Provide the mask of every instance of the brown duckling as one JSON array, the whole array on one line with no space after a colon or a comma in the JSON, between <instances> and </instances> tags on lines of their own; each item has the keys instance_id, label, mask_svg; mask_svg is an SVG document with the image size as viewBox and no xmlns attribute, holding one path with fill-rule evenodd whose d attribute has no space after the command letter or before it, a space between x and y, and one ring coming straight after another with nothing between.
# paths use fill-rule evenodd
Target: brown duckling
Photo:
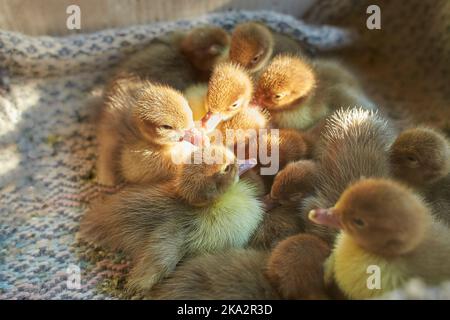
<instances>
[{"instance_id":1,"label":"brown duckling","mask_svg":"<svg viewBox=\"0 0 450 320\"><path fill-rule=\"evenodd\" d=\"M251 244L251 248L264 249L271 249L280 241L288 237L305 231L305 224L299 209L302 200L314 193L317 176L317 164L310 160L300 160L289 164L275 176L270 193L264 197L264 202L266 211L263 220L252 237Z\"/></svg>"},{"instance_id":2,"label":"brown duckling","mask_svg":"<svg viewBox=\"0 0 450 320\"><path fill-rule=\"evenodd\" d=\"M271 130L266 133L263 133L259 141L259 148L266 148L260 152L263 154L267 154L268 158L273 158L273 153L279 153L277 158L279 171L282 169L291 162L303 159L308 159L312 157L314 152L314 144L311 138L308 134L299 132L299 131L292 129L277 129L277 131ZM259 162L263 165L269 165L266 159L260 155ZM278 173L278 169L275 173L274 174Z\"/></svg>"},{"instance_id":3,"label":"brown duckling","mask_svg":"<svg viewBox=\"0 0 450 320\"><path fill-rule=\"evenodd\" d=\"M148 80L154 83L168 85L178 90L184 90L190 85L200 81L207 81L215 64L226 59L228 54L229 42L229 35L221 28L213 26L202 26L194 29L188 32L172 32L160 38L155 39L147 46L135 53L126 57L118 67L112 81L108 84L106 92L113 90L116 82L125 81L136 79L143 80Z\"/></svg>"},{"instance_id":4,"label":"brown duckling","mask_svg":"<svg viewBox=\"0 0 450 320\"><path fill-rule=\"evenodd\" d=\"M237 25L232 33L229 57L231 61L237 63L248 70L251 74L260 72L269 62L272 57L280 53L302 54L304 51L301 44L295 39L287 35L273 31L263 24L258 22L246 22Z\"/></svg>"},{"instance_id":5,"label":"brown duckling","mask_svg":"<svg viewBox=\"0 0 450 320\"><path fill-rule=\"evenodd\" d=\"M361 109L348 109L338 111L326 120L326 125L317 146L315 158L318 166L314 194L303 200L301 204L304 218L311 209L332 206L339 198L342 192L352 183L364 177L390 177L389 149L394 139L394 133L388 122L374 112ZM315 234L332 243L336 234L333 230L312 224L305 221L305 227L307 232Z\"/></svg>"},{"instance_id":6,"label":"brown duckling","mask_svg":"<svg viewBox=\"0 0 450 320\"><path fill-rule=\"evenodd\" d=\"M172 272L180 260L190 256L246 246L252 234L262 219L263 207L258 197L257 186L246 180L240 180L238 176L255 164L247 163L238 164L232 152L222 146L213 145L209 147L197 149L187 160L181 167L175 180L160 184L147 186L134 186L128 187L93 206L83 218L80 228L80 238L114 250L122 250L132 258L132 266L127 285L130 290L147 290Z\"/></svg>"},{"instance_id":7,"label":"brown duckling","mask_svg":"<svg viewBox=\"0 0 450 320\"><path fill-rule=\"evenodd\" d=\"M435 129L424 127L418 127L403 131L397 138L391 148L390 153L393 174L395 178L413 187L422 194L433 207L437 217L448 224L450 223L450 145L447 138L441 133Z\"/></svg>"},{"instance_id":8,"label":"brown duckling","mask_svg":"<svg viewBox=\"0 0 450 320\"><path fill-rule=\"evenodd\" d=\"M325 276L327 284L334 281L347 297L353 299L373 298L400 287L410 279L417 277L421 278L429 284L435 284L450 279L450 231L448 227L433 220L430 209L419 196L406 187L393 181L384 179L365 179L355 183L346 190L332 208L328 209L321 208L313 210L309 213L310 219L316 223L343 230L337 240L332 254L325 264ZM378 269L379 280L370 283L371 273Z\"/></svg>"},{"instance_id":9,"label":"brown duckling","mask_svg":"<svg viewBox=\"0 0 450 320\"><path fill-rule=\"evenodd\" d=\"M310 235L298 235L285 240L276 247L272 252L249 249L236 249L214 254L203 255L187 260L176 269L170 278L156 286L149 294L147 298L156 299L293 299L312 299L325 298L323 291L323 262L329 254L329 247L319 239ZM283 261L290 261L289 265Z\"/></svg>"},{"instance_id":10,"label":"brown duckling","mask_svg":"<svg viewBox=\"0 0 450 320\"><path fill-rule=\"evenodd\" d=\"M450 173L450 145L446 137L441 133L434 129L423 127L419 127L403 131L397 138L391 148L391 159L393 174L398 179L407 183L412 186L420 188L424 188L445 177Z\"/></svg>"},{"instance_id":11,"label":"brown duckling","mask_svg":"<svg viewBox=\"0 0 450 320\"><path fill-rule=\"evenodd\" d=\"M281 205L293 202L299 202L306 197L312 195L314 192L317 181L318 169L316 162L309 160L300 160L287 164L285 168L278 173L275 178L269 196L270 196L270 200Z\"/></svg>"}]
</instances>

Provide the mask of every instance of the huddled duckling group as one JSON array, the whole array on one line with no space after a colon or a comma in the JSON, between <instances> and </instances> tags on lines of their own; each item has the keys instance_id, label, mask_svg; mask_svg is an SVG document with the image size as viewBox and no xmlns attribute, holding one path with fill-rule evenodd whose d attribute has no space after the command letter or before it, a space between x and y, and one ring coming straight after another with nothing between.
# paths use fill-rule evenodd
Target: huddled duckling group
<instances>
[{"instance_id":1,"label":"huddled duckling group","mask_svg":"<svg viewBox=\"0 0 450 320\"><path fill-rule=\"evenodd\" d=\"M400 287L411 278L419 277L431 284L450 279L450 146L446 137L436 130L425 127L410 128L398 134L388 119L384 119L364 92L355 76L338 61L310 56L305 45L258 22L246 22L236 26L231 34L216 26L202 26L186 32L174 32L153 40L144 48L125 58L105 87L102 107L97 125L98 149L97 171L98 183L107 186L124 185L118 193L101 196L82 218L79 237L102 247L122 251L130 257L131 263L126 289L150 299L298 299L371 298ZM261 174L270 164L258 155L253 158L247 149L243 156L238 151L240 145L248 146L256 141L257 149L279 154L276 174ZM373 288L367 285L369 266L379 267L381 287ZM230 131L236 132L229 141L217 140L216 132L226 137Z\"/></svg>"}]
</instances>

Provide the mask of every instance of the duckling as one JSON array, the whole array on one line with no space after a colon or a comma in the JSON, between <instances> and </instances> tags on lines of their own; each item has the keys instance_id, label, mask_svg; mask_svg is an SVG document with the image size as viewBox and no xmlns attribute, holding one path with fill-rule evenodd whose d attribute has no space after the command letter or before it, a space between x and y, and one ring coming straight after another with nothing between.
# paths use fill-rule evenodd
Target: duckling
<instances>
[{"instance_id":1,"label":"duckling","mask_svg":"<svg viewBox=\"0 0 450 320\"><path fill-rule=\"evenodd\" d=\"M134 183L147 183L160 181L173 178L177 165L172 159L173 152L183 153L185 149L188 154L191 150L192 145L185 141L185 137L190 136L198 137L199 141L204 139L198 131L194 131L194 123L191 110L180 92L166 86L155 85L147 81L130 81L117 84L115 92L105 97L105 103L100 113L97 135L98 143L97 178L99 183L105 185L115 185L123 181Z\"/></svg>"},{"instance_id":2,"label":"duckling","mask_svg":"<svg viewBox=\"0 0 450 320\"><path fill-rule=\"evenodd\" d=\"M118 81L139 80L148 80L154 83L168 85L178 90L182 91L190 85L200 81L207 81L214 65L227 57L230 39L228 34L221 28L213 26L205 26L196 28L187 33L181 32L174 32L160 38L155 39L147 46L130 56L126 57L122 63L118 66L115 76L108 86L106 91L114 90L115 83Z\"/></svg>"},{"instance_id":3,"label":"duckling","mask_svg":"<svg viewBox=\"0 0 450 320\"><path fill-rule=\"evenodd\" d=\"M332 254L325 264L325 278L327 283L334 281L347 297L353 299L373 298L400 287L413 278L421 278L431 285L450 279L450 229L434 220L430 209L419 196L406 187L394 181L383 179L365 179L355 183L344 192L333 208L312 210L309 214L310 219L316 223L342 230L337 240ZM370 269L379 269L380 285L369 286Z\"/></svg>"},{"instance_id":4,"label":"duckling","mask_svg":"<svg viewBox=\"0 0 450 320\"><path fill-rule=\"evenodd\" d=\"M279 243L271 253L267 266L267 275L272 284L275 286L285 299L306 299L310 300L325 299L329 299L324 280L324 263L331 252L329 246L322 240L312 235L304 234L300 234L288 238Z\"/></svg>"},{"instance_id":5,"label":"duckling","mask_svg":"<svg viewBox=\"0 0 450 320\"><path fill-rule=\"evenodd\" d=\"M261 299L281 299L281 297L268 280L265 274L266 266L269 254L267 251L248 249L229 249L229 250L201 255L186 260L180 264L168 278L154 286L152 290L145 296L146 299L167 300L207 300L211 299L220 300L233 300L246 299L250 300Z\"/></svg>"},{"instance_id":6,"label":"duckling","mask_svg":"<svg viewBox=\"0 0 450 320\"><path fill-rule=\"evenodd\" d=\"M450 146L446 137L441 133L435 129L424 127L417 127L402 132L391 147L390 154L393 171L393 176L413 187L422 194L425 198L432 206L437 217L448 224L450 223Z\"/></svg>"},{"instance_id":7,"label":"duckling","mask_svg":"<svg viewBox=\"0 0 450 320\"><path fill-rule=\"evenodd\" d=\"M284 128L292 128L300 130L311 129L323 119L339 108L363 107L371 110L376 108L364 94L354 76L337 62L325 59L312 61L306 58L292 55L277 55L262 73L258 80L254 98L257 104L264 108L270 113L271 121L275 127Z\"/></svg>"},{"instance_id":8,"label":"duckling","mask_svg":"<svg viewBox=\"0 0 450 320\"><path fill-rule=\"evenodd\" d=\"M289 237L300 233L305 232L305 221L298 211L299 203L295 202L291 202L280 205L274 205L265 198L264 197L265 212L261 221L251 238L249 244L249 248L261 250L271 250L281 241Z\"/></svg>"},{"instance_id":9,"label":"duckling","mask_svg":"<svg viewBox=\"0 0 450 320\"><path fill-rule=\"evenodd\" d=\"M256 186L245 180L239 180L239 175L254 166L253 162L238 163L233 153L223 146L213 145L197 149L186 159L191 161L183 163L175 180L160 184L142 187L134 186L126 188L94 206L83 218L80 228L80 238L114 250L122 250L132 258L133 264L127 285L130 291L145 291L172 272L179 261L189 256L246 246L252 234L262 219L263 207L257 196Z\"/></svg>"},{"instance_id":10,"label":"duckling","mask_svg":"<svg viewBox=\"0 0 450 320\"><path fill-rule=\"evenodd\" d=\"M263 220L251 239L250 246L257 249L271 249L280 241L288 237L305 231L305 224L299 211L299 205L303 199L314 194L318 171L317 164L311 160L301 160L290 163L276 175L272 185L270 193L264 197L264 203L266 211Z\"/></svg>"},{"instance_id":11,"label":"duckling","mask_svg":"<svg viewBox=\"0 0 450 320\"><path fill-rule=\"evenodd\" d=\"M173 272L172 276L157 285L150 292L147 298L154 299L230 299L234 300L247 299L255 299L259 300L268 299L299 299L322 298L321 291L323 285L323 262L326 258L329 250L320 240L309 235L299 235L288 239L278 245L272 252L250 249L233 249L223 252L198 256L184 262ZM288 265L282 261L288 260L293 265Z\"/></svg>"},{"instance_id":12,"label":"duckling","mask_svg":"<svg viewBox=\"0 0 450 320\"><path fill-rule=\"evenodd\" d=\"M183 93L184 96L188 102L193 114L193 118L195 122L201 121L207 112L206 107L206 95L208 87L207 84L199 83L198 84L192 85L186 88Z\"/></svg>"},{"instance_id":13,"label":"duckling","mask_svg":"<svg viewBox=\"0 0 450 320\"><path fill-rule=\"evenodd\" d=\"M272 57L280 53L302 54L303 50L302 45L295 39L285 34L279 33L269 29L268 27L261 23L255 22L246 22L237 25L232 33L229 55L230 60L237 63L248 70L251 74L256 74L264 68L269 62Z\"/></svg>"},{"instance_id":14,"label":"duckling","mask_svg":"<svg viewBox=\"0 0 450 320\"><path fill-rule=\"evenodd\" d=\"M288 237L305 231L305 224L298 210L299 205L303 199L314 194L317 172L317 164L311 160L300 160L289 164L275 176L270 193L264 197L264 201L266 212L261 223L252 237L251 244L251 248L262 249L271 249L280 241Z\"/></svg>"},{"instance_id":15,"label":"duckling","mask_svg":"<svg viewBox=\"0 0 450 320\"><path fill-rule=\"evenodd\" d=\"M393 171L393 175L400 180L405 182L412 186L420 188L428 186L450 174L450 145L445 136L432 128L419 127L403 131L397 138L391 148L391 160Z\"/></svg>"},{"instance_id":16,"label":"duckling","mask_svg":"<svg viewBox=\"0 0 450 320\"><path fill-rule=\"evenodd\" d=\"M259 141L259 147L268 149L262 151L263 155L267 150L267 155L272 155L273 152L278 153L278 169L282 169L291 162L303 159L308 159L312 157L314 152L314 144L311 138L308 134L299 132L299 131L292 129L277 129L277 133L272 130L262 135ZM260 158L260 162L266 165L266 159ZM273 173L275 174L279 172L278 171Z\"/></svg>"},{"instance_id":17,"label":"duckling","mask_svg":"<svg viewBox=\"0 0 450 320\"><path fill-rule=\"evenodd\" d=\"M180 44L180 50L188 59L195 68L201 72L201 78L204 82L208 79L215 65L227 59L229 51L230 41L231 41L230 36L223 28L215 26L209 25L195 28L189 32L182 40Z\"/></svg>"},{"instance_id":18,"label":"duckling","mask_svg":"<svg viewBox=\"0 0 450 320\"><path fill-rule=\"evenodd\" d=\"M249 76L242 68L235 64L231 63L221 63L215 67L208 84L205 102L206 102L206 114L202 120L202 125L209 133L218 126L223 133L227 129L256 129L265 127L267 120L265 116L256 108L248 108L252 97L253 85Z\"/></svg>"},{"instance_id":19,"label":"duckling","mask_svg":"<svg viewBox=\"0 0 450 320\"><path fill-rule=\"evenodd\" d=\"M316 181L318 173L318 167L315 161L311 160L300 160L287 164L285 168L278 173L275 178L269 195L270 199L282 205L291 202L298 202L302 199L313 194L315 189Z\"/></svg>"},{"instance_id":20,"label":"duckling","mask_svg":"<svg viewBox=\"0 0 450 320\"><path fill-rule=\"evenodd\" d=\"M326 125L317 146L315 157L317 165L317 173L314 194L304 199L301 204L302 214L305 218L310 210L322 207L328 207L334 204L348 185L358 180L362 177L390 177L390 165L388 151L394 140L394 132L389 123L375 112L361 109L348 109L346 110L339 110L326 120ZM330 243L334 241L337 232L305 221L305 231L317 235Z\"/></svg>"}]
</instances>

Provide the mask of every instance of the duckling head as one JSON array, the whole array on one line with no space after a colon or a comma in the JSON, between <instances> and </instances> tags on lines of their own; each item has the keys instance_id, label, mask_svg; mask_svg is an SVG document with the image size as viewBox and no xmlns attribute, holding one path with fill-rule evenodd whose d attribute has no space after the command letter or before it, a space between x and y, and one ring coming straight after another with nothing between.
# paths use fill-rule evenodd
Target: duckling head
<instances>
[{"instance_id":1,"label":"duckling head","mask_svg":"<svg viewBox=\"0 0 450 320\"><path fill-rule=\"evenodd\" d=\"M228 189L239 180L239 176L256 165L253 161L238 162L233 152L224 146L218 145L211 145L206 147L197 149L191 155L191 163L183 165L178 181L177 188L179 195L191 205L196 206L206 206L212 203Z\"/></svg>"},{"instance_id":2,"label":"duckling head","mask_svg":"<svg viewBox=\"0 0 450 320\"><path fill-rule=\"evenodd\" d=\"M271 31L262 24L254 22L246 22L236 26L232 33L229 57L231 61L237 63L252 73L259 71L262 67L266 65L272 55L274 44L274 40Z\"/></svg>"},{"instance_id":3,"label":"duckling head","mask_svg":"<svg viewBox=\"0 0 450 320\"><path fill-rule=\"evenodd\" d=\"M403 255L414 250L423 238L431 220L429 210L418 196L405 187L393 181L382 179L366 179L356 183L344 191L334 208L312 210L309 214L309 218L316 223L341 229L348 235L362 248L367 251L381 256L392 257Z\"/></svg>"},{"instance_id":4,"label":"duckling head","mask_svg":"<svg viewBox=\"0 0 450 320\"><path fill-rule=\"evenodd\" d=\"M226 59L230 43L230 36L224 29L214 26L202 26L194 29L186 35L181 44L181 50L188 58L193 65L198 69L202 71L211 71L215 64Z\"/></svg>"},{"instance_id":5,"label":"duckling head","mask_svg":"<svg viewBox=\"0 0 450 320\"><path fill-rule=\"evenodd\" d=\"M312 92L316 85L315 73L312 68L305 60L295 56L283 54L275 57L259 78L254 98L258 105L272 111L281 110L285 107L289 106L296 101L306 96Z\"/></svg>"},{"instance_id":6,"label":"duckling head","mask_svg":"<svg viewBox=\"0 0 450 320\"><path fill-rule=\"evenodd\" d=\"M213 130L220 122L230 119L244 108L248 107L252 94L253 88L251 79L243 69L235 64L231 63L222 63L215 67L208 84L206 103L207 114L202 119L202 126L209 132Z\"/></svg>"},{"instance_id":7,"label":"duckling head","mask_svg":"<svg viewBox=\"0 0 450 320\"><path fill-rule=\"evenodd\" d=\"M446 138L440 133L432 129L423 127L406 130L400 134L392 146L390 155L393 173L397 177L406 182L414 186L418 186L434 182L450 173L450 147Z\"/></svg>"},{"instance_id":8,"label":"duckling head","mask_svg":"<svg viewBox=\"0 0 450 320\"><path fill-rule=\"evenodd\" d=\"M284 299L326 299L326 291L324 281L324 274L323 265L326 259L330 254L330 248L324 241L315 236L308 234L300 234L298 235L289 237L280 242L272 251L269 257L267 265L266 274L269 280L278 290Z\"/></svg>"},{"instance_id":9,"label":"duckling head","mask_svg":"<svg viewBox=\"0 0 450 320\"><path fill-rule=\"evenodd\" d=\"M299 160L301 161L292 162L286 165L286 167L277 174L272 185L270 195L265 199L269 201L268 209L272 207L269 205L273 202L275 205L280 204L282 205L286 203L300 201L305 197L313 193L314 189L314 183L317 171L316 164L310 160Z\"/></svg>"},{"instance_id":10,"label":"duckling head","mask_svg":"<svg viewBox=\"0 0 450 320\"><path fill-rule=\"evenodd\" d=\"M136 92L136 104L132 114L134 120L140 133L147 142L159 145L168 145L183 141L185 136L192 136L192 131L194 128L194 124L192 112L185 98L177 91L169 87L160 85L154 85L148 83Z\"/></svg>"}]
</instances>

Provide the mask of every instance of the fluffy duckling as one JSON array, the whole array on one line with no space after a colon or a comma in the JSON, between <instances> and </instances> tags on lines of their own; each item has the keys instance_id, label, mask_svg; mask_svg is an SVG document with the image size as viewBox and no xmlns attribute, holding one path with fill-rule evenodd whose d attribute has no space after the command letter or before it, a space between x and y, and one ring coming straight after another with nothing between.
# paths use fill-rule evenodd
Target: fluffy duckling
<instances>
[{"instance_id":1,"label":"fluffy duckling","mask_svg":"<svg viewBox=\"0 0 450 320\"><path fill-rule=\"evenodd\" d=\"M353 299L373 298L400 287L412 278L421 278L429 284L436 284L450 279L450 232L449 228L433 220L429 207L415 194L409 189L393 181L382 179L366 179L355 183L344 192L333 208L312 210L308 216L316 223L343 230L337 240L332 254L325 264L325 277L327 282L334 281L347 297ZM379 268L380 283L376 288L369 286L370 268Z\"/></svg>"},{"instance_id":2,"label":"fluffy duckling","mask_svg":"<svg viewBox=\"0 0 450 320\"><path fill-rule=\"evenodd\" d=\"M94 206L83 218L80 228L80 237L114 250L122 250L132 258L133 264L127 286L131 290L145 291L171 273L180 260L188 256L246 246L252 234L262 219L263 209L262 202L258 200L256 186L248 181L239 179L239 175L254 165L248 162L239 164L232 152L222 146L212 146L195 150L190 157L192 163L182 165L179 175L174 181L161 184L142 187L128 187Z\"/></svg>"},{"instance_id":3,"label":"fluffy duckling","mask_svg":"<svg viewBox=\"0 0 450 320\"><path fill-rule=\"evenodd\" d=\"M107 91L114 90L114 84L118 81L126 81L136 79L147 80L160 84L168 85L178 90L184 90L190 85L200 81L207 81L214 65L219 62L225 60L228 54L229 40L229 36L222 28L211 26L204 26L192 30L188 33L180 32L174 32L160 38L154 40L147 46L128 57L118 66L115 77L108 87Z\"/></svg>"},{"instance_id":4,"label":"fluffy duckling","mask_svg":"<svg viewBox=\"0 0 450 320\"><path fill-rule=\"evenodd\" d=\"M236 249L223 252L195 257L182 263L167 280L154 287L147 298L153 299L230 299L234 300L247 299L314 299L323 297L323 262L328 255L329 249L321 240L309 235L300 235L288 239L281 243L272 252L249 249ZM284 262L289 260L289 264Z\"/></svg>"},{"instance_id":5,"label":"fluffy duckling","mask_svg":"<svg viewBox=\"0 0 450 320\"><path fill-rule=\"evenodd\" d=\"M187 102L179 92L166 86L155 85L147 81L131 81L117 84L114 94L106 96L104 105L100 115L97 134L98 144L97 177L100 184L107 185L115 185L123 181L134 183L145 183L162 181L173 178L177 165L172 159L173 152L183 153L185 149L190 154L192 145L184 140L188 136L200 137L199 142L202 136L194 130L194 123L191 111Z\"/></svg>"},{"instance_id":6,"label":"fluffy duckling","mask_svg":"<svg viewBox=\"0 0 450 320\"><path fill-rule=\"evenodd\" d=\"M420 192L433 207L436 215L440 219L450 225L450 145L446 137L437 130L425 127L419 127L406 130L399 135L391 148L391 161L394 177L404 182L413 187Z\"/></svg>"},{"instance_id":7,"label":"fluffy duckling","mask_svg":"<svg viewBox=\"0 0 450 320\"><path fill-rule=\"evenodd\" d=\"M301 44L293 38L287 35L273 31L263 24L256 22L246 22L237 25L232 33L229 57L231 61L237 63L248 70L252 74L261 71L269 62L272 57L280 53L302 54L303 50Z\"/></svg>"},{"instance_id":8,"label":"fluffy duckling","mask_svg":"<svg viewBox=\"0 0 450 320\"><path fill-rule=\"evenodd\" d=\"M419 127L403 131L397 138L391 148L391 159L393 174L396 178L409 184L415 187L426 187L443 178L450 173L450 144L444 135L433 129L423 127Z\"/></svg>"},{"instance_id":9,"label":"fluffy duckling","mask_svg":"<svg viewBox=\"0 0 450 320\"><path fill-rule=\"evenodd\" d=\"M315 161L309 160L300 160L287 164L285 168L278 173L275 178L269 196L271 201L273 201L281 205L293 202L298 202L302 199L313 194L314 193L318 172L318 167Z\"/></svg>"},{"instance_id":10,"label":"fluffy duckling","mask_svg":"<svg viewBox=\"0 0 450 320\"><path fill-rule=\"evenodd\" d=\"M309 300L328 299L328 296L324 281L324 263L331 252L329 246L322 240L312 235L304 234L300 234L288 238L279 243L271 253L267 266L267 275L274 286L275 286L285 299L305 299Z\"/></svg>"},{"instance_id":11,"label":"fluffy duckling","mask_svg":"<svg viewBox=\"0 0 450 320\"><path fill-rule=\"evenodd\" d=\"M280 241L288 237L305 231L305 225L304 220L298 210L299 205L303 199L314 194L317 172L317 167L316 163L310 160L300 160L289 164L275 176L270 193L264 197L264 202L266 211L263 220L254 234L251 241L251 247L259 249L271 249Z\"/></svg>"},{"instance_id":12,"label":"fluffy duckling","mask_svg":"<svg viewBox=\"0 0 450 320\"><path fill-rule=\"evenodd\" d=\"M215 65L222 61L225 61L228 55L230 43L230 36L224 29L216 26L204 26L195 28L191 31L181 40L180 47L180 51L185 55L194 67L202 73L202 79L207 80Z\"/></svg>"},{"instance_id":13,"label":"fluffy duckling","mask_svg":"<svg viewBox=\"0 0 450 320\"><path fill-rule=\"evenodd\" d=\"M317 162L317 171L314 195L303 200L301 206L305 218L310 210L322 207L330 207L338 200L342 192L352 183L364 177L390 177L390 168L388 152L394 140L394 133L388 122L374 112L361 109L348 109L338 111L326 120L326 124L320 140L318 143L315 157ZM332 243L336 234L333 230L305 222L305 227L307 232L315 234Z\"/></svg>"},{"instance_id":14,"label":"fluffy duckling","mask_svg":"<svg viewBox=\"0 0 450 320\"><path fill-rule=\"evenodd\" d=\"M337 62L329 60L317 60L313 63L306 58L290 55L277 55L259 77L254 97L256 103L267 110L275 127L284 128L292 128L300 130L310 129L320 121L339 108L362 107L366 109L374 109L373 103L363 94L355 77Z\"/></svg>"},{"instance_id":15,"label":"fluffy duckling","mask_svg":"<svg viewBox=\"0 0 450 320\"><path fill-rule=\"evenodd\" d=\"M249 108L249 104L251 100L253 91L253 84L248 74L240 67L232 63L222 63L215 67L208 84L205 102L206 102L206 114L202 120L202 125L209 133L218 126L223 133L226 129L258 129L266 126L267 118L256 108Z\"/></svg>"},{"instance_id":16,"label":"fluffy duckling","mask_svg":"<svg viewBox=\"0 0 450 320\"><path fill-rule=\"evenodd\" d=\"M305 220L298 211L299 204L296 202L291 202L280 205L273 205L272 202L268 202L266 198L264 198L265 212L262 220L252 236L249 245L250 248L262 250L271 250L281 241L289 237L300 233L305 232Z\"/></svg>"},{"instance_id":17,"label":"fluffy duckling","mask_svg":"<svg viewBox=\"0 0 450 320\"><path fill-rule=\"evenodd\" d=\"M299 131L292 129L278 129L277 133L273 131L268 131L267 134L263 134L259 142L259 148L266 148L262 153L264 154L266 150L270 159L272 156L272 152L278 152L278 169L282 169L291 162L303 159L307 159L312 157L314 152L314 144L311 138L308 134L299 132ZM266 159L259 158L261 164L266 165Z\"/></svg>"}]
</instances>

